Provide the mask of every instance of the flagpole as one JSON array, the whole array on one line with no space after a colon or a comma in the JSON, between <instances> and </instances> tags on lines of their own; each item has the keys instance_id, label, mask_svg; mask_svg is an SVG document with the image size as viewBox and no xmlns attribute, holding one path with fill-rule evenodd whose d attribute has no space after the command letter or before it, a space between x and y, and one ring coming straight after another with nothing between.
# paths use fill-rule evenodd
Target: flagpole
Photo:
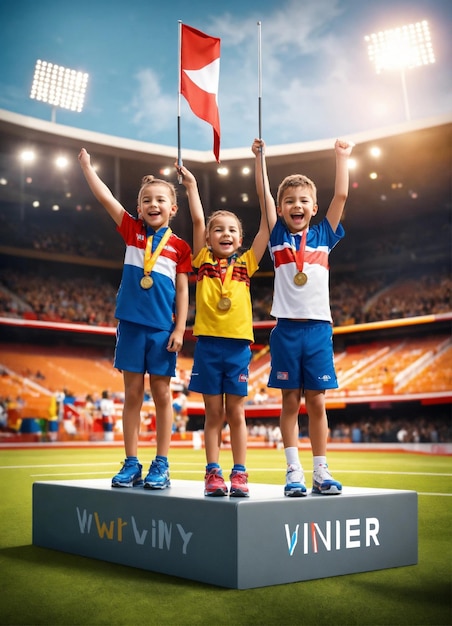
<instances>
[{"instance_id":1,"label":"flagpole","mask_svg":"<svg viewBox=\"0 0 452 626\"><path fill-rule=\"evenodd\" d=\"M181 67L182 67L181 63L182 41L181 43L182 35L182 22L180 19L178 22L178 78L178 95L177 118L177 134L178 150L177 163L179 167L183 164L182 160L181 151ZM182 177L179 173L178 178L178 183L181 184L182 182Z\"/></svg>"},{"instance_id":2,"label":"flagpole","mask_svg":"<svg viewBox=\"0 0 452 626\"><path fill-rule=\"evenodd\" d=\"M261 29L261 21L257 21L258 31L258 138L262 139L262 82L262 62Z\"/></svg>"},{"instance_id":3,"label":"flagpole","mask_svg":"<svg viewBox=\"0 0 452 626\"><path fill-rule=\"evenodd\" d=\"M258 138L262 140L262 51L261 28L261 21L257 21L258 31L258 134ZM261 146L260 151L262 178L263 178L262 182L264 193L263 201L264 205L264 210L268 231L270 236L271 232L270 227L265 192L264 170L263 163L263 151Z\"/></svg>"}]
</instances>

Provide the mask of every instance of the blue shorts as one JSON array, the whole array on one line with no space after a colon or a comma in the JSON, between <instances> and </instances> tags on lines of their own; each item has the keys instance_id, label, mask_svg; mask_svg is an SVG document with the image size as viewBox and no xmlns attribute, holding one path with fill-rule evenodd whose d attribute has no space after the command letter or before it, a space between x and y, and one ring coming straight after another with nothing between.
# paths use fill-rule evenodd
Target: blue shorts
<instances>
[{"instance_id":1,"label":"blue shorts","mask_svg":"<svg viewBox=\"0 0 452 626\"><path fill-rule=\"evenodd\" d=\"M195 348L193 368L189 385L189 390L208 395L232 394L244 397L248 395L248 388L249 366L251 358L250 342L246 340L211 337L202 336L198 338Z\"/></svg>"},{"instance_id":2,"label":"blue shorts","mask_svg":"<svg viewBox=\"0 0 452 626\"><path fill-rule=\"evenodd\" d=\"M332 326L329 322L313 320L303 321L297 321L285 319L279 319L270 336L271 369L268 383L269 387L284 389L302 389L315 390L334 389L338 387L337 379L334 364L333 337Z\"/></svg>"},{"instance_id":3,"label":"blue shorts","mask_svg":"<svg viewBox=\"0 0 452 626\"><path fill-rule=\"evenodd\" d=\"M48 420L48 432L58 432L59 428L59 424L58 420Z\"/></svg>"},{"instance_id":4,"label":"blue shorts","mask_svg":"<svg viewBox=\"0 0 452 626\"><path fill-rule=\"evenodd\" d=\"M177 353L166 350L171 332L153 328L122 320L118 324L116 334L116 344L114 362L114 367L122 371L172 377L175 376Z\"/></svg>"}]
</instances>

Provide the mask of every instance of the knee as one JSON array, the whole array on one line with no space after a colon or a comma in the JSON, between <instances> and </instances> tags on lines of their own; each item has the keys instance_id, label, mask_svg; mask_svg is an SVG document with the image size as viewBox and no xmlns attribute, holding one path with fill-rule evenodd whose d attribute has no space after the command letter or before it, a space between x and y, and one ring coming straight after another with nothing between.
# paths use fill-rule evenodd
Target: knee
<instances>
[{"instance_id":1,"label":"knee","mask_svg":"<svg viewBox=\"0 0 452 626\"><path fill-rule=\"evenodd\" d=\"M141 404L143 401L143 393L142 389L132 386L125 389L125 404Z\"/></svg>"},{"instance_id":2,"label":"knee","mask_svg":"<svg viewBox=\"0 0 452 626\"><path fill-rule=\"evenodd\" d=\"M226 418L227 422L231 428L236 428L240 427L246 423L245 418L245 412L243 407L239 406L232 410L227 411Z\"/></svg>"},{"instance_id":3,"label":"knee","mask_svg":"<svg viewBox=\"0 0 452 626\"><path fill-rule=\"evenodd\" d=\"M324 392L306 392L305 397L306 404L306 408L309 414L317 415L318 417L322 417L325 412L325 396Z\"/></svg>"},{"instance_id":4,"label":"knee","mask_svg":"<svg viewBox=\"0 0 452 626\"><path fill-rule=\"evenodd\" d=\"M152 396L154 403L159 404L164 404L171 401L171 395L169 382L161 380L162 381L157 381L151 385L151 390Z\"/></svg>"}]
</instances>

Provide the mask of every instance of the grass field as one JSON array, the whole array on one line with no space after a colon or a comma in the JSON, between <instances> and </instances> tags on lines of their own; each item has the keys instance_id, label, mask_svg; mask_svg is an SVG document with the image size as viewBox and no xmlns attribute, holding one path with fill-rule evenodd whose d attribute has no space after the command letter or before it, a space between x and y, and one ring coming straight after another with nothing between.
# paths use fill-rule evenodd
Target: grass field
<instances>
[{"instance_id":1,"label":"grass field","mask_svg":"<svg viewBox=\"0 0 452 626\"><path fill-rule=\"evenodd\" d=\"M36 481L87 478L110 478L118 469L122 456L121 448L63 449L0 450L1 505L0 513L0 625L145 625L149 626L232 625L317 625L390 625L451 625L452 517L452 458L409 453L350 451L330 451L328 460L335 477L346 486L416 490L419 495L419 563L413 566L248 590L223 589L204 584L36 547L32 545L31 510L32 484ZM284 484L284 452L273 450L249 450L248 459L251 491L253 483ZM173 449L170 456L172 477L177 479L200 480L201 491L204 468L204 450ZM230 452L223 451L221 458L225 471L229 471L231 461ZM153 454L153 449L142 449L141 460L147 463ZM310 468L309 452L301 451L306 470Z\"/></svg>"}]
</instances>

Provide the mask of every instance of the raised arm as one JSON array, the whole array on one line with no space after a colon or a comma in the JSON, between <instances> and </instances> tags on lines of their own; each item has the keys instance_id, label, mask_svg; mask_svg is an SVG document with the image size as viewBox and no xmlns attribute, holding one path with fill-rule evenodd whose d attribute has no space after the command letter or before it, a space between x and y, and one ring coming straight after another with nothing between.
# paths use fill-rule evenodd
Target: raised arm
<instances>
[{"instance_id":1,"label":"raised arm","mask_svg":"<svg viewBox=\"0 0 452 626\"><path fill-rule=\"evenodd\" d=\"M352 151L353 143L338 139L335 143L336 163L336 171L334 195L327 212L326 216L333 230L336 231L342 217L342 215L348 195L349 182L348 159Z\"/></svg>"},{"instance_id":2,"label":"raised arm","mask_svg":"<svg viewBox=\"0 0 452 626\"><path fill-rule=\"evenodd\" d=\"M90 156L86 149L82 148L78 156L78 158L82 171L93 194L96 198L104 207L117 225L121 224L125 210L118 200L113 195L111 191L103 181L99 177L92 166Z\"/></svg>"},{"instance_id":3,"label":"raised arm","mask_svg":"<svg viewBox=\"0 0 452 626\"><path fill-rule=\"evenodd\" d=\"M265 142L261 139L255 139L252 145L252 150L255 155L255 175L256 189L260 205L261 215L259 229L255 237L252 246L258 263L265 252L272 231L277 220L275 203L271 194L267 171L265 155Z\"/></svg>"},{"instance_id":4,"label":"raised arm","mask_svg":"<svg viewBox=\"0 0 452 626\"><path fill-rule=\"evenodd\" d=\"M184 166L176 165L177 170L182 176L182 183L186 188L190 212L193 225L193 256L196 257L200 251L206 244L206 238L205 217L198 189L197 182L193 174Z\"/></svg>"}]
</instances>

